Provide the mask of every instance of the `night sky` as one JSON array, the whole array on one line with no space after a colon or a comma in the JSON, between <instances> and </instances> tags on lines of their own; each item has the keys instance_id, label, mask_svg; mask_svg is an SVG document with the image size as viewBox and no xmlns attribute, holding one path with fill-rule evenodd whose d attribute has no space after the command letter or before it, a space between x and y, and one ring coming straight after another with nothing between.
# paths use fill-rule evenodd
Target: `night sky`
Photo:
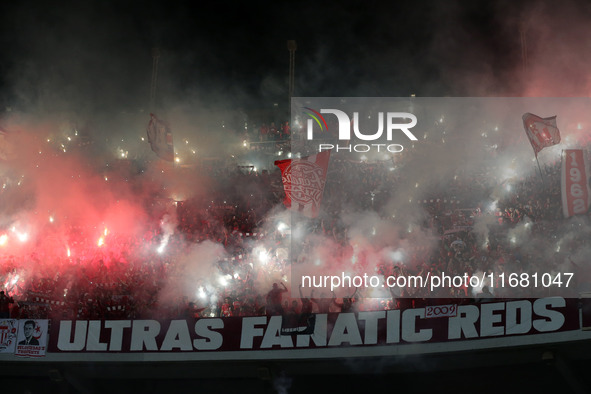
<instances>
[{"instance_id":1,"label":"night sky","mask_svg":"<svg viewBox=\"0 0 591 394\"><path fill-rule=\"evenodd\" d=\"M554 2L460 1L267 2L164 2L96 1L80 2L10 1L1 4L0 98L2 105L29 111L89 111L136 110L148 106L152 64L151 49L157 45L161 51L158 73L157 102L162 108L187 100L210 106L251 109L286 102L289 59L286 40L296 40L295 96L451 96L475 96L564 95L587 96L591 8L583 1L570 1L557 6ZM529 70L523 73L519 26L525 23L528 49Z\"/></svg>"}]
</instances>

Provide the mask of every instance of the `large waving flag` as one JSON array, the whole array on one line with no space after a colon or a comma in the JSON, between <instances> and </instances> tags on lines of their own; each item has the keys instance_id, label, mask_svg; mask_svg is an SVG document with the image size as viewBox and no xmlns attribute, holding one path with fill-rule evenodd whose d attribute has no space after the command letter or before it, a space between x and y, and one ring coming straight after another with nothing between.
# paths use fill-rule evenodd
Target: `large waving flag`
<instances>
[{"instance_id":1,"label":"large waving flag","mask_svg":"<svg viewBox=\"0 0 591 394\"><path fill-rule=\"evenodd\" d=\"M543 148L552 146L561 142L560 133L556 121L556 116L545 118L540 117L530 113L525 113L522 117L525 130L527 135L534 150L536 157Z\"/></svg>"},{"instance_id":2,"label":"large waving flag","mask_svg":"<svg viewBox=\"0 0 591 394\"><path fill-rule=\"evenodd\" d=\"M154 114L150 114L151 118L147 128L147 132L148 140L151 145L152 150L161 158L168 161L174 161L174 152L172 134L167 123L157 118Z\"/></svg>"},{"instance_id":3,"label":"large waving flag","mask_svg":"<svg viewBox=\"0 0 591 394\"><path fill-rule=\"evenodd\" d=\"M299 159L291 159L276 161L274 162L281 170L283 184L285 193L284 206L294 209L309 217L313 218L318 216L319 210L326 181L326 177L330 155L330 151L325 151L320 153Z\"/></svg>"}]
</instances>

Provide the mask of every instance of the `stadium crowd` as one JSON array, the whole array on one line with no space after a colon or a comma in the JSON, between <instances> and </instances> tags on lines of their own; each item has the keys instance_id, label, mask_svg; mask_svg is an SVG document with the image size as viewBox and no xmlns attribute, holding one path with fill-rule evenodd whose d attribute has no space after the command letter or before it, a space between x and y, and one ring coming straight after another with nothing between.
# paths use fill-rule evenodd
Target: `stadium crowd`
<instances>
[{"instance_id":1,"label":"stadium crowd","mask_svg":"<svg viewBox=\"0 0 591 394\"><path fill-rule=\"evenodd\" d=\"M216 185L207 196L174 203L174 230L168 233L161 227L162 217L154 217L152 226L134 240L111 235L109 253L96 253L92 250L79 251L78 257L49 258L35 253L27 256L1 255L0 274L8 300L4 306L14 318L96 319L177 318L196 316L246 316L270 314L387 309L451 302L476 302L481 289L463 288L430 294L424 289L405 288L375 299L367 288L351 289L352 295L341 297L325 292L318 293L299 287L299 297L290 297L288 255L290 236L289 225L278 226L269 216L284 198L279 170L257 171L226 167L202 167ZM553 270L565 261L575 272L578 267L568 253L584 247L585 233L571 230L580 223L561 218L560 162L544 167L542 180L539 173L502 180L495 177L493 169L482 168L481 173L454 177L442 188L433 188L428 197L408 202L420 206L425 215L418 230L430 234L434 241L427 246L406 247L403 257L381 260L373 270L386 278L399 275L456 274L516 272L520 273L538 269ZM334 256L345 256L350 251L348 227L342 220L343 212L372 212L400 229L400 238L411 237L386 207L398 192L391 185L404 181L404 172L388 161L370 163L333 160L330 164L322 206L324 213L306 223L307 233L325 237L339 247ZM186 276L185 268L174 261L196 245L207 241L223 246L226 255L215 263L216 277L220 283L211 284L211 277L196 282L192 293L163 294L169 280ZM260 127L259 141L281 141L290 133L288 123L278 126ZM498 289L491 283L495 295L507 298L527 296L522 289ZM44 269L33 272L25 269L31 260ZM157 249L166 236L166 250L176 253L162 253ZM83 232L72 227L71 232L83 237ZM557 235L572 234L562 242ZM299 253L304 255L310 251L304 247ZM543 289L545 296L553 289ZM541 243L548 247L531 247Z\"/></svg>"}]
</instances>

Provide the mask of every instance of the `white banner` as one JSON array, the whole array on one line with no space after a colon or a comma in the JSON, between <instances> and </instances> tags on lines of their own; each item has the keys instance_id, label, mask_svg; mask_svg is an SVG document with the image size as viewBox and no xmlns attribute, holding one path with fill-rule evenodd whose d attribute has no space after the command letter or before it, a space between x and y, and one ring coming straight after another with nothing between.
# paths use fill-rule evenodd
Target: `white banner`
<instances>
[{"instance_id":1,"label":"white banner","mask_svg":"<svg viewBox=\"0 0 591 394\"><path fill-rule=\"evenodd\" d=\"M48 320L30 319L19 320L17 343L15 355L26 357L41 357L45 356L48 338Z\"/></svg>"},{"instance_id":2,"label":"white banner","mask_svg":"<svg viewBox=\"0 0 591 394\"><path fill-rule=\"evenodd\" d=\"M17 340L18 320L14 319L0 319L0 353L14 353Z\"/></svg>"},{"instance_id":3,"label":"white banner","mask_svg":"<svg viewBox=\"0 0 591 394\"><path fill-rule=\"evenodd\" d=\"M589 207L589 199L590 193L588 179L589 173L583 150L577 149L563 150L562 163L562 173L561 182L563 211L565 218L575 215L586 214Z\"/></svg>"}]
</instances>

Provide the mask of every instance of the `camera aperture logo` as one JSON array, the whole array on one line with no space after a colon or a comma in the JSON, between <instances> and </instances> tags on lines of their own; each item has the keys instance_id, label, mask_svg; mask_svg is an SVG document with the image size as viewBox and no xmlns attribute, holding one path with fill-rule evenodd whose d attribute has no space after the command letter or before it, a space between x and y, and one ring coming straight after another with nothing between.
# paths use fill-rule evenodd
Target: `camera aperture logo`
<instances>
[{"instance_id":1,"label":"camera aperture logo","mask_svg":"<svg viewBox=\"0 0 591 394\"><path fill-rule=\"evenodd\" d=\"M417 123L417 119L414 114L406 112L379 112L377 118L377 131L373 132L369 132L360 130L360 117L359 112L353 112L353 120L343 111L336 109L321 109L318 111L308 107L302 108L310 112L304 112L308 117L306 127L306 138L309 142L314 140L314 124L318 125L321 132L329 132L328 124L325 118L321 114L330 114L335 116L338 124L338 143L319 143L318 148L320 152L327 150L335 149L336 152L343 151L363 153L371 151L382 152L398 153L403 151L404 147L399 144L392 143L394 132L402 132L409 140L414 141L418 140L409 129L413 128ZM367 143L351 144L352 133L359 140L369 142ZM376 141L383 139L384 131L387 143L376 143Z\"/></svg>"},{"instance_id":2,"label":"camera aperture logo","mask_svg":"<svg viewBox=\"0 0 591 394\"><path fill-rule=\"evenodd\" d=\"M313 113L307 112L305 112L307 115L314 119L319 126L322 132L323 130L324 132L323 123L326 128L326 131L328 131L328 126L325 119L324 118L321 114L316 111L312 109L307 107L303 107L303 108L312 112ZM310 136L311 130L310 124L312 119L308 119L308 136ZM320 122L319 117L322 121L322 123ZM311 139L310 137L307 139Z\"/></svg>"}]
</instances>

